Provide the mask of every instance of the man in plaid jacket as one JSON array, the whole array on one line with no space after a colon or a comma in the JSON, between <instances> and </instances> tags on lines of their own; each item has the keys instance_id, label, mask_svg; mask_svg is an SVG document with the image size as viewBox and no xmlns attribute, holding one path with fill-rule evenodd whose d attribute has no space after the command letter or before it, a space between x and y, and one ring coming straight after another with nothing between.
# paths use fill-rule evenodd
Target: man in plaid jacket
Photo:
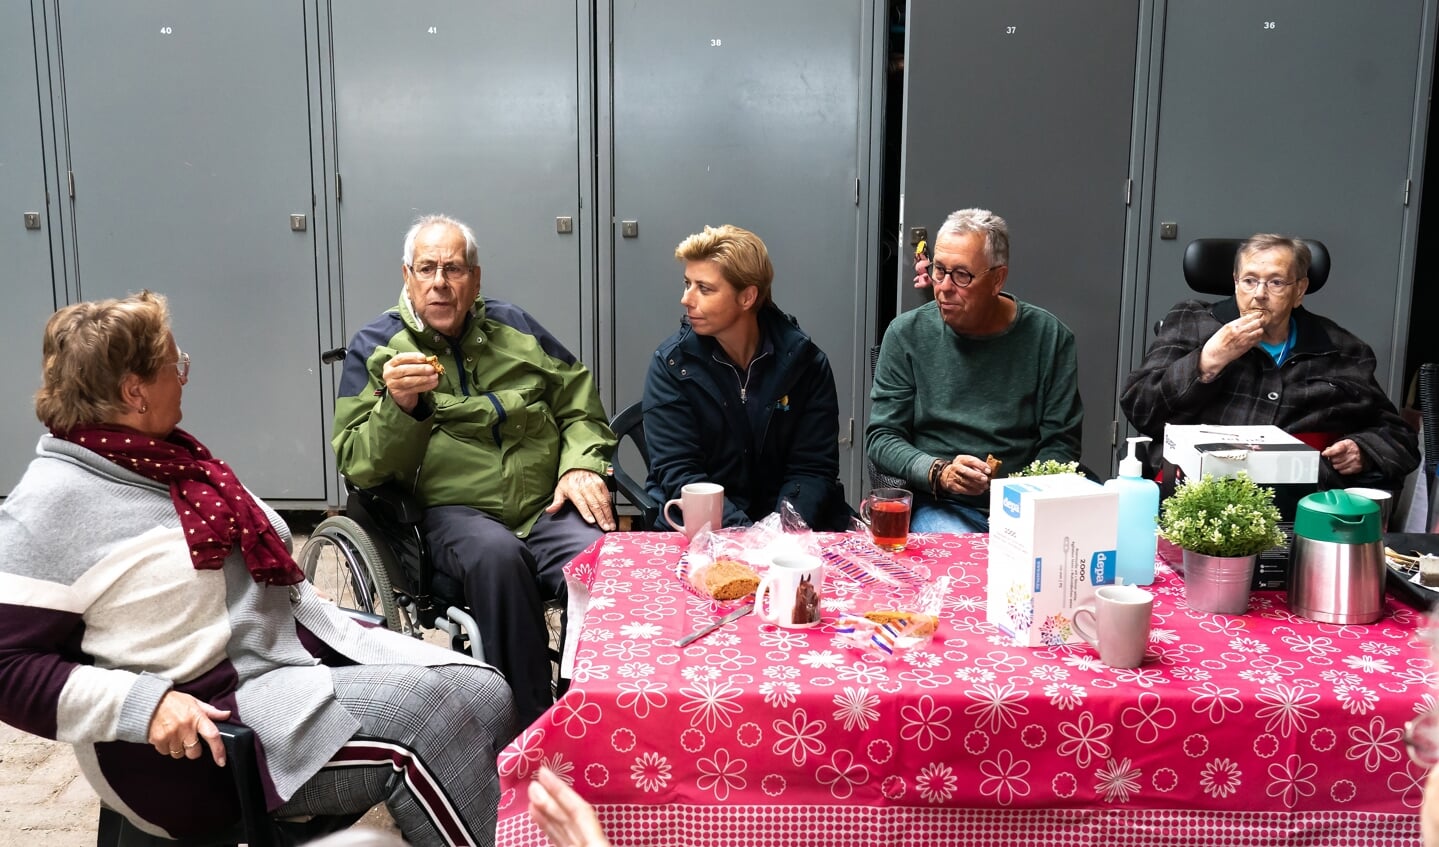
<instances>
[{"instance_id":1,"label":"man in plaid jacket","mask_svg":"<svg viewBox=\"0 0 1439 847\"><path fill-rule=\"evenodd\" d=\"M1301 304L1308 285L1310 250L1301 240L1263 233L1250 238L1235 255L1235 296L1212 304L1186 300L1171 309L1139 368L1129 375L1120 404L1132 425L1161 444L1165 424L1274 425L1321 450L1320 489L1361 486L1398 490L1418 462L1417 437L1375 380L1375 355L1368 345L1330 320L1307 311Z\"/></svg>"}]
</instances>

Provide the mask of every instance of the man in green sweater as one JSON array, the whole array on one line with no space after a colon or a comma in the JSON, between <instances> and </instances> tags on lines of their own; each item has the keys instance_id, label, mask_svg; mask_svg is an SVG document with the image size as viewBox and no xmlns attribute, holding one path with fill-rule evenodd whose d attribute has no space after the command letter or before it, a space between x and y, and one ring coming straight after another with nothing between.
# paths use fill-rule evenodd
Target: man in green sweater
<instances>
[{"instance_id":1,"label":"man in green sweater","mask_svg":"<svg viewBox=\"0 0 1439 847\"><path fill-rule=\"evenodd\" d=\"M1002 293L1007 278L1009 241L1006 221L985 209L964 209L950 214L936 237L933 261L921 256L916 260L916 287L934 286L934 301L897 317L885 332L874 378L865 447L877 470L906 480L914 496L912 532L988 532L988 488L999 464L1016 471L1036 460L1074 461L1080 457L1083 412L1078 392L1075 344L1072 332L1051 313Z\"/></svg>"}]
</instances>

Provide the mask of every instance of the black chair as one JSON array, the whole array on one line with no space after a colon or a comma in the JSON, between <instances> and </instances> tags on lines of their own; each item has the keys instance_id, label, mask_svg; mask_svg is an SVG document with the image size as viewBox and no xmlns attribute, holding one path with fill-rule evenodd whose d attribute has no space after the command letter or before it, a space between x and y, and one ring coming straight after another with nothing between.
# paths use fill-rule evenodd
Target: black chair
<instances>
[{"instance_id":1,"label":"black chair","mask_svg":"<svg viewBox=\"0 0 1439 847\"><path fill-rule=\"evenodd\" d=\"M1430 508L1426 528L1435 529L1435 519L1439 512L1436 501L1439 496L1439 485L1436 481L1436 472L1439 468L1439 363L1426 363L1419 366L1416 402L1420 412L1423 437L1423 475L1420 484L1427 486Z\"/></svg>"},{"instance_id":2,"label":"black chair","mask_svg":"<svg viewBox=\"0 0 1439 847\"><path fill-rule=\"evenodd\" d=\"M628 503L639 511L637 530L651 530L658 524L659 505L651 498L645 488L643 476L638 480L624 469L619 460L621 449L628 438L638 452L646 470L650 459L645 438L642 403L636 402L625 408L612 418L610 425L618 440L612 468L612 481L618 492L624 496Z\"/></svg>"},{"instance_id":3,"label":"black chair","mask_svg":"<svg viewBox=\"0 0 1439 847\"><path fill-rule=\"evenodd\" d=\"M302 844L353 825L363 815L319 816L301 820L282 820L273 818L267 810L256 753L254 734L250 728L226 722L217 722L226 752L227 766L235 785L241 817L237 822L212 833L173 840L151 835L136 828L117 811L101 805L97 833L97 847L225 847L242 844L252 847L288 847Z\"/></svg>"},{"instance_id":4,"label":"black chair","mask_svg":"<svg viewBox=\"0 0 1439 847\"><path fill-rule=\"evenodd\" d=\"M1182 261L1184 277L1190 288L1196 292L1216 296L1228 296L1234 293L1234 262L1237 251L1246 239L1219 238L1203 238L1194 240L1186 247ZM1330 273L1330 257L1326 246L1317 240L1300 239L1309 247L1311 254L1307 293L1312 295L1323 287Z\"/></svg>"}]
</instances>

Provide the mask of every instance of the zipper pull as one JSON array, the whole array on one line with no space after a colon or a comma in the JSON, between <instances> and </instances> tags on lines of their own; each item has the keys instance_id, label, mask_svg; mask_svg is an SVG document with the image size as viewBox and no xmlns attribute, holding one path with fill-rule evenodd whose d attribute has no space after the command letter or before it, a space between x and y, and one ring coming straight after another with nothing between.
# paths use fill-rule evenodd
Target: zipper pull
<instances>
[{"instance_id":1,"label":"zipper pull","mask_svg":"<svg viewBox=\"0 0 1439 847\"><path fill-rule=\"evenodd\" d=\"M747 391L746 387L742 386L741 389L741 403L744 404L747 402Z\"/></svg>"}]
</instances>

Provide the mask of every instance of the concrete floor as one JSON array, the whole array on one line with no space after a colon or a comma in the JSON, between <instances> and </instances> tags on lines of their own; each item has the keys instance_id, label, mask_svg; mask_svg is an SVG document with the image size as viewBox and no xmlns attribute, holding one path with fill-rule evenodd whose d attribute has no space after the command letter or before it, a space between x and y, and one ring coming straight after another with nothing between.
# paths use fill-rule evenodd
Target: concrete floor
<instances>
[{"instance_id":1,"label":"concrete floor","mask_svg":"<svg viewBox=\"0 0 1439 847\"><path fill-rule=\"evenodd\" d=\"M99 804L98 797L79 773L78 765L69 745L30 735L0 722L0 847L15 845L44 845L48 847L94 847L96 836ZM380 805L355 826L398 832L384 807ZM303 534L323 515L306 513L287 517L296 533L295 551L304 543Z\"/></svg>"}]
</instances>

